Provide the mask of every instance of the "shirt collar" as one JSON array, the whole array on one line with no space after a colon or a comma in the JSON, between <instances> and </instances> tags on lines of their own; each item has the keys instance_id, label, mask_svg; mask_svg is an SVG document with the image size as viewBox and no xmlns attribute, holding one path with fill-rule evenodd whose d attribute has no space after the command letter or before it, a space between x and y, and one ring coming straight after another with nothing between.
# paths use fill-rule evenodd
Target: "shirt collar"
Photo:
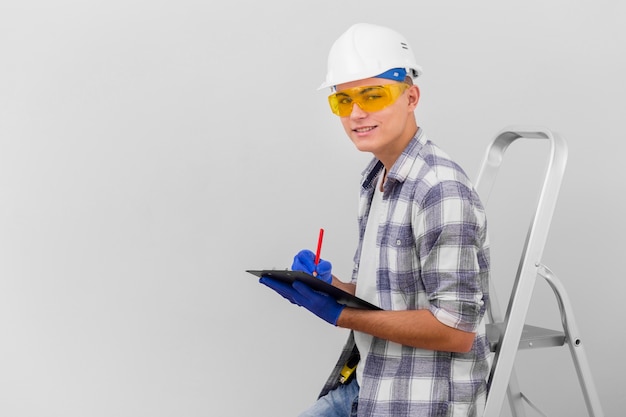
<instances>
[{"instance_id":1,"label":"shirt collar","mask_svg":"<svg viewBox=\"0 0 626 417\"><path fill-rule=\"evenodd\" d=\"M403 182L408 175L418 152L425 143L426 139L422 129L418 127L418 129L415 135L405 148L392 167L390 172L387 174L387 178L399 182ZM368 165L362 172L363 179L361 184L363 189L368 189L376 185L376 179L379 174L384 168L382 162L376 158L373 158Z\"/></svg>"}]
</instances>

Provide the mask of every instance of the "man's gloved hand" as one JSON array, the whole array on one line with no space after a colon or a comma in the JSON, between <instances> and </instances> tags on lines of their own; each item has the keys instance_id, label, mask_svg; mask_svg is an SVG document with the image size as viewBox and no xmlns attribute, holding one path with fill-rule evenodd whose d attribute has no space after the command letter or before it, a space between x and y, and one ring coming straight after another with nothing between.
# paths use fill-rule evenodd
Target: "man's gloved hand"
<instances>
[{"instance_id":1,"label":"man's gloved hand","mask_svg":"<svg viewBox=\"0 0 626 417\"><path fill-rule=\"evenodd\" d=\"M315 291L305 284L295 280L292 285L267 277L261 277L259 282L274 290L294 304L304 307L327 322L336 326L339 317L345 306L336 302L336 300L326 294Z\"/></svg>"},{"instance_id":2,"label":"man's gloved hand","mask_svg":"<svg viewBox=\"0 0 626 417\"><path fill-rule=\"evenodd\" d=\"M329 284L332 284L332 276L331 272L332 266L330 262L320 259L320 260L316 268L315 261L315 255L312 251L304 249L300 251L294 258L294 260L291 269L295 271L303 271L312 275L316 272L316 277Z\"/></svg>"}]
</instances>

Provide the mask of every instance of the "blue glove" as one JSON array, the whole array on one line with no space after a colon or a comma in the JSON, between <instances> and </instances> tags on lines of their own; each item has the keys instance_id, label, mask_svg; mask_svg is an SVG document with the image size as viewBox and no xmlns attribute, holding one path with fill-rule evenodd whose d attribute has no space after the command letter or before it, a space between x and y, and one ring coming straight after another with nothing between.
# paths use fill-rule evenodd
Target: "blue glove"
<instances>
[{"instance_id":1,"label":"blue glove","mask_svg":"<svg viewBox=\"0 0 626 417\"><path fill-rule=\"evenodd\" d=\"M320 260L316 268L315 261L315 255L312 251L304 249L300 251L294 258L294 260L291 269L295 271L303 271L313 275L315 271L317 273L316 277L329 284L332 284L332 276L331 272L332 266L330 262L320 259Z\"/></svg>"},{"instance_id":2,"label":"blue glove","mask_svg":"<svg viewBox=\"0 0 626 417\"><path fill-rule=\"evenodd\" d=\"M259 282L274 290L294 304L304 307L327 322L336 326L339 316L345 307L345 305L340 304L334 299L326 294L315 291L305 284L295 280L292 285L267 277L261 277Z\"/></svg>"}]
</instances>

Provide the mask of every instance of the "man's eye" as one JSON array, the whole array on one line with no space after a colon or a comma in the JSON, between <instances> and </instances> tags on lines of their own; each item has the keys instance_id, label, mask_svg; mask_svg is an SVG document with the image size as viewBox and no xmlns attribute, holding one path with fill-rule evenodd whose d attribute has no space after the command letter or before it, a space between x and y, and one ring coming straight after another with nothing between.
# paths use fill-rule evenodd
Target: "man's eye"
<instances>
[{"instance_id":1,"label":"man's eye","mask_svg":"<svg viewBox=\"0 0 626 417\"><path fill-rule=\"evenodd\" d=\"M339 99L339 104L346 105L350 104L352 103L352 99L349 97L345 96Z\"/></svg>"},{"instance_id":2,"label":"man's eye","mask_svg":"<svg viewBox=\"0 0 626 417\"><path fill-rule=\"evenodd\" d=\"M370 101L374 101L379 99L382 98L382 95L378 94L369 94L366 96L366 100Z\"/></svg>"}]
</instances>

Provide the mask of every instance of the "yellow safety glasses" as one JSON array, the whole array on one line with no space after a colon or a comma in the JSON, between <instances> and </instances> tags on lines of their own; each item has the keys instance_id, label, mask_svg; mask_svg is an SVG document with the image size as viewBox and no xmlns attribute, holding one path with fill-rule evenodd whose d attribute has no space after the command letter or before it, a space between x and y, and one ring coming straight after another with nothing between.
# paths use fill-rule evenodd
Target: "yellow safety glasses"
<instances>
[{"instance_id":1,"label":"yellow safety glasses","mask_svg":"<svg viewBox=\"0 0 626 417\"><path fill-rule=\"evenodd\" d=\"M407 83L394 83L392 84L356 87L343 90L330 95L328 98L331 109L333 113L341 117L346 117L350 115L353 109L353 105L356 104L364 111L369 112L374 112L379 111L392 104L396 101L409 86Z\"/></svg>"}]
</instances>

